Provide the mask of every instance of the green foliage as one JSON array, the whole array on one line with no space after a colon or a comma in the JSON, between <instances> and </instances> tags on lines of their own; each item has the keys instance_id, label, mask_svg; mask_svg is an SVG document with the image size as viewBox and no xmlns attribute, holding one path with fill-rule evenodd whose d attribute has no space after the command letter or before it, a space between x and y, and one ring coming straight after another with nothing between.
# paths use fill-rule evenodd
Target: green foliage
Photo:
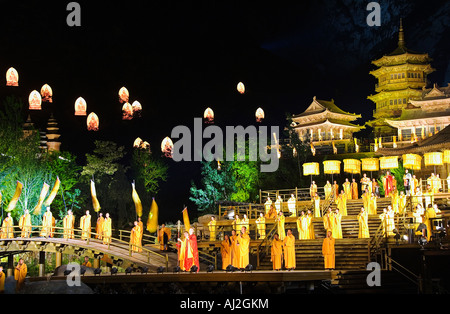
<instances>
[{"instance_id":1,"label":"green foliage","mask_svg":"<svg viewBox=\"0 0 450 314\"><path fill-rule=\"evenodd\" d=\"M167 176L168 166L164 162L164 161L153 156L148 150L140 149L135 149L133 153L132 160L132 168L137 177L139 183L143 185L146 192L154 196L158 193L160 183L167 180Z\"/></svg>"},{"instance_id":2,"label":"green foliage","mask_svg":"<svg viewBox=\"0 0 450 314\"><path fill-rule=\"evenodd\" d=\"M109 141L103 141L95 140L95 148L93 151L94 154L86 154L86 164L83 168L81 175L86 179L90 179L94 177L96 182L100 183L105 176L111 176L115 174L119 167L119 162L124 156L124 146L118 147L116 143Z\"/></svg>"},{"instance_id":3,"label":"green foliage","mask_svg":"<svg viewBox=\"0 0 450 314\"><path fill-rule=\"evenodd\" d=\"M398 164L398 168L390 170L391 175L395 177L396 183L396 187L399 192L402 191L406 192L405 191L403 181L403 177L405 174L405 169L403 166L403 162L400 160ZM383 182L385 175L381 175L377 181L379 185L379 189L380 195L385 195L384 186L383 187Z\"/></svg>"}]
</instances>

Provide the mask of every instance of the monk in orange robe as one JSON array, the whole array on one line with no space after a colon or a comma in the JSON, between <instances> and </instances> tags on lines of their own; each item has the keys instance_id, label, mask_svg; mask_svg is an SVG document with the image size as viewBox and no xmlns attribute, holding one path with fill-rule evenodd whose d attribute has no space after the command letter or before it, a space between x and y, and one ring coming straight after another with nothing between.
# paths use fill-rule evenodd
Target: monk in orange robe
<instances>
[{"instance_id":1,"label":"monk in orange robe","mask_svg":"<svg viewBox=\"0 0 450 314\"><path fill-rule=\"evenodd\" d=\"M197 271L198 273L200 268L199 261L197 242L197 237L194 233L194 229L190 227L189 231L189 235L187 240L185 256L185 265L186 271L190 271L191 267L194 265L198 266L197 267Z\"/></svg>"},{"instance_id":2,"label":"monk in orange robe","mask_svg":"<svg viewBox=\"0 0 450 314\"><path fill-rule=\"evenodd\" d=\"M292 270L296 268L295 244L295 238L293 234L292 233L292 229L288 228L286 236L283 241L284 254L285 268L289 270Z\"/></svg>"},{"instance_id":3,"label":"monk in orange robe","mask_svg":"<svg viewBox=\"0 0 450 314\"><path fill-rule=\"evenodd\" d=\"M16 281L16 290L19 290L23 287L26 275L27 275L27 266L24 262L24 258L20 258L18 263L14 271L14 277Z\"/></svg>"},{"instance_id":4,"label":"monk in orange robe","mask_svg":"<svg viewBox=\"0 0 450 314\"><path fill-rule=\"evenodd\" d=\"M74 237L74 224L75 218L73 215L71 210L68 210L68 212L66 216L64 217L63 222L63 228L64 232L63 235L64 239L73 239Z\"/></svg>"},{"instance_id":5,"label":"monk in orange robe","mask_svg":"<svg viewBox=\"0 0 450 314\"><path fill-rule=\"evenodd\" d=\"M327 233L327 237L324 239L322 247L322 254L324 257L324 263L325 269L329 269L331 270L335 268L335 240L332 236L332 231L328 229Z\"/></svg>"},{"instance_id":6,"label":"monk in orange robe","mask_svg":"<svg viewBox=\"0 0 450 314\"><path fill-rule=\"evenodd\" d=\"M101 240L102 238L102 234L104 219L102 213L99 213L99 216L97 220L96 227L96 238Z\"/></svg>"},{"instance_id":7,"label":"monk in orange robe","mask_svg":"<svg viewBox=\"0 0 450 314\"><path fill-rule=\"evenodd\" d=\"M162 224L160 229L158 233L158 239L160 246L160 250L164 251L168 249L168 243L171 237L171 232L170 228L165 227L165 224Z\"/></svg>"},{"instance_id":8,"label":"monk in orange robe","mask_svg":"<svg viewBox=\"0 0 450 314\"><path fill-rule=\"evenodd\" d=\"M283 248L282 250L283 241L279 239L278 233L275 233L274 237L272 241L271 252L271 263L272 261L273 270L280 270L282 267L282 258Z\"/></svg>"},{"instance_id":9,"label":"monk in orange robe","mask_svg":"<svg viewBox=\"0 0 450 314\"><path fill-rule=\"evenodd\" d=\"M112 221L110 217L109 213L106 213L104 220L102 223L102 227L101 232L103 239L103 244L106 244L104 245L111 243L112 225Z\"/></svg>"},{"instance_id":10,"label":"monk in orange robe","mask_svg":"<svg viewBox=\"0 0 450 314\"><path fill-rule=\"evenodd\" d=\"M25 210L24 215L20 217L19 223L19 227L21 230L21 237L23 238L27 238L30 236L31 230L31 217L28 210Z\"/></svg>"},{"instance_id":11,"label":"monk in orange robe","mask_svg":"<svg viewBox=\"0 0 450 314\"><path fill-rule=\"evenodd\" d=\"M85 215L80 218L80 229L82 230L81 234L81 238L82 240L86 240L91 237L91 216L89 212L89 210L87 210Z\"/></svg>"},{"instance_id":12,"label":"monk in orange robe","mask_svg":"<svg viewBox=\"0 0 450 314\"><path fill-rule=\"evenodd\" d=\"M226 270L227 266L231 264L231 241L228 235L227 234L224 236L224 240L221 243L221 247L222 265L222 269L225 270Z\"/></svg>"},{"instance_id":13,"label":"monk in orange robe","mask_svg":"<svg viewBox=\"0 0 450 314\"><path fill-rule=\"evenodd\" d=\"M137 252L142 252L142 247L141 249L142 244L140 240L142 231L137 221L136 222L135 220L133 229L131 231L130 238L130 242L132 251Z\"/></svg>"},{"instance_id":14,"label":"monk in orange robe","mask_svg":"<svg viewBox=\"0 0 450 314\"><path fill-rule=\"evenodd\" d=\"M272 204L271 203L269 211L266 213L265 218L271 219L275 219L277 218L277 214L275 206Z\"/></svg>"},{"instance_id":15,"label":"monk in orange robe","mask_svg":"<svg viewBox=\"0 0 450 314\"><path fill-rule=\"evenodd\" d=\"M336 181L334 181L333 186L333 196L335 199L338 198L339 194L339 186Z\"/></svg>"},{"instance_id":16,"label":"monk in orange robe","mask_svg":"<svg viewBox=\"0 0 450 314\"><path fill-rule=\"evenodd\" d=\"M3 268L4 267L0 266L0 294L3 294L4 292L4 288L5 278L6 276L4 272L3 273Z\"/></svg>"},{"instance_id":17,"label":"monk in orange robe","mask_svg":"<svg viewBox=\"0 0 450 314\"><path fill-rule=\"evenodd\" d=\"M183 239L179 238L178 239L177 245L178 251L178 260L179 266L181 270L186 271L186 269L184 263L185 259L186 245L189 234L186 230L183 235Z\"/></svg>"},{"instance_id":18,"label":"monk in orange robe","mask_svg":"<svg viewBox=\"0 0 450 314\"><path fill-rule=\"evenodd\" d=\"M352 199L358 199L358 187L357 183L355 179L352 179L351 187Z\"/></svg>"},{"instance_id":19,"label":"monk in orange robe","mask_svg":"<svg viewBox=\"0 0 450 314\"><path fill-rule=\"evenodd\" d=\"M238 269L240 256L239 252L239 248L237 242L237 235L235 230L232 230L231 243L231 264Z\"/></svg>"},{"instance_id":20,"label":"monk in orange robe","mask_svg":"<svg viewBox=\"0 0 450 314\"><path fill-rule=\"evenodd\" d=\"M7 215L2 224L2 228L1 237L2 239L9 238L14 238L13 229L13 219L10 212L8 212Z\"/></svg>"},{"instance_id":21,"label":"monk in orange robe","mask_svg":"<svg viewBox=\"0 0 450 314\"><path fill-rule=\"evenodd\" d=\"M242 227L241 229L241 233L237 236L237 240L239 253L239 267L237 268L244 269L249 263L249 250L250 238L247 232L246 227Z\"/></svg>"}]
</instances>

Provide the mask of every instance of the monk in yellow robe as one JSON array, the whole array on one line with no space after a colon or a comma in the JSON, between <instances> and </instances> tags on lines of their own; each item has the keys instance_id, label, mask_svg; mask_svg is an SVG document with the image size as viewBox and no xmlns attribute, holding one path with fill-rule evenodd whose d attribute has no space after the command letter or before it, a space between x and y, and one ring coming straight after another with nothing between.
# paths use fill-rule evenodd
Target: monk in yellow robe
<instances>
[{"instance_id":1,"label":"monk in yellow robe","mask_svg":"<svg viewBox=\"0 0 450 314\"><path fill-rule=\"evenodd\" d=\"M88 256L85 256L84 259L84 263L83 261L82 266L88 267L92 267L92 265L90 261Z\"/></svg>"},{"instance_id":2,"label":"monk in yellow robe","mask_svg":"<svg viewBox=\"0 0 450 314\"><path fill-rule=\"evenodd\" d=\"M270 198L269 196L264 204L265 212L267 214L273 204L272 200Z\"/></svg>"},{"instance_id":3,"label":"monk in yellow robe","mask_svg":"<svg viewBox=\"0 0 450 314\"><path fill-rule=\"evenodd\" d=\"M141 234L140 232L141 238L139 240L142 244L142 239L144 231L145 231L144 227L144 223L142 221L141 217L138 217L138 224L141 229Z\"/></svg>"},{"instance_id":4,"label":"monk in yellow robe","mask_svg":"<svg viewBox=\"0 0 450 314\"><path fill-rule=\"evenodd\" d=\"M240 253L239 250L238 241L237 243L238 236L235 230L232 230L232 234L230 238L231 242L231 263L233 267L239 268Z\"/></svg>"},{"instance_id":5,"label":"monk in yellow robe","mask_svg":"<svg viewBox=\"0 0 450 314\"><path fill-rule=\"evenodd\" d=\"M171 232L170 228L166 227L165 224L162 224L160 229L158 232L158 241L160 245L160 250L163 251L168 250L168 244L171 237ZM140 234L142 240L142 234L143 230L141 229Z\"/></svg>"},{"instance_id":6,"label":"monk in yellow robe","mask_svg":"<svg viewBox=\"0 0 450 314\"><path fill-rule=\"evenodd\" d=\"M28 210L25 210L24 215L21 216L19 222L19 227L21 230L21 237L23 238L27 238L30 236L31 232L31 217Z\"/></svg>"},{"instance_id":7,"label":"monk in yellow robe","mask_svg":"<svg viewBox=\"0 0 450 314\"><path fill-rule=\"evenodd\" d=\"M308 226L308 218L305 213L306 212L302 211L296 222L297 223L297 227L299 240L309 239L308 238L308 231L309 233Z\"/></svg>"},{"instance_id":8,"label":"monk in yellow robe","mask_svg":"<svg viewBox=\"0 0 450 314\"><path fill-rule=\"evenodd\" d=\"M20 290L23 287L27 273L27 266L24 262L24 258L20 258L18 263L14 271L14 277L16 281L16 290Z\"/></svg>"},{"instance_id":9,"label":"monk in yellow robe","mask_svg":"<svg viewBox=\"0 0 450 314\"><path fill-rule=\"evenodd\" d=\"M266 213L265 218L270 219L276 219L277 217L277 213L274 205L272 204L270 207L269 211Z\"/></svg>"},{"instance_id":10,"label":"monk in yellow robe","mask_svg":"<svg viewBox=\"0 0 450 314\"><path fill-rule=\"evenodd\" d=\"M326 184L324 187L325 199L328 199L332 194L332 186L330 182L328 180Z\"/></svg>"},{"instance_id":11,"label":"monk in yellow robe","mask_svg":"<svg viewBox=\"0 0 450 314\"><path fill-rule=\"evenodd\" d=\"M54 236L55 231L56 227L56 221L54 216L52 216L52 221L51 226L50 237L53 238Z\"/></svg>"},{"instance_id":12,"label":"monk in yellow robe","mask_svg":"<svg viewBox=\"0 0 450 314\"><path fill-rule=\"evenodd\" d=\"M238 268L242 269L246 267L249 263L249 252L250 238L247 232L246 227L242 227L241 229L241 233L237 236L237 240L239 253L239 264Z\"/></svg>"},{"instance_id":13,"label":"monk in yellow robe","mask_svg":"<svg viewBox=\"0 0 450 314\"><path fill-rule=\"evenodd\" d=\"M399 197L397 189L395 189L390 193L391 199L391 205L394 212L394 213L398 214L399 212Z\"/></svg>"},{"instance_id":14,"label":"monk in yellow robe","mask_svg":"<svg viewBox=\"0 0 450 314\"><path fill-rule=\"evenodd\" d=\"M273 268L273 270L279 270L282 268L282 264L283 248L282 250L283 245L283 241L279 239L279 237L277 233L275 233L275 234L272 241L271 250L271 260Z\"/></svg>"},{"instance_id":15,"label":"monk in yellow robe","mask_svg":"<svg viewBox=\"0 0 450 314\"><path fill-rule=\"evenodd\" d=\"M358 193L359 193L358 190L358 185L355 179L352 179L351 187L352 195L352 199L357 199L359 198Z\"/></svg>"},{"instance_id":16,"label":"monk in yellow robe","mask_svg":"<svg viewBox=\"0 0 450 314\"><path fill-rule=\"evenodd\" d=\"M370 236L368 224L368 216L367 212L364 207L362 207L360 212L357 217L358 217L359 227L358 238L370 238Z\"/></svg>"},{"instance_id":17,"label":"monk in yellow robe","mask_svg":"<svg viewBox=\"0 0 450 314\"><path fill-rule=\"evenodd\" d=\"M142 231L137 221L134 222L134 227L132 228L130 236L130 240L131 250L135 252L142 252L142 244L140 240L142 237L141 235Z\"/></svg>"},{"instance_id":18,"label":"monk in yellow robe","mask_svg":"<svg viewBox=\"0 0 450 314\"><path fill-rule=\"evenodd\" d=\"M399 214L402 215L406 212L406 195L401 190L399 197Z\"/></svg>"},{"instance_id":19,"label":"monk in yellow robe","mask_svg":"<svg viewBox=\"0 0 450 314\"><path fill-rule=\"evenodd\" d=\"M292 229L288 228L286 236L283 241L284 255L285 268L289 270L292 270L296 268L296 264L295 243L295 238L293 234L292 233Z\"/></svg>"},{"instance_id":20,"label":"monk in yellow robe","mask_svg":"<svg viewBox=\"0 0 450 314\"><path fill-rule=\"evenodd\" d=\"M342 228L341 226L342 216L339 211L339 209L336 209L332 216L332 221L333 221L331 225L332 229L332 235L334 239L340 239L343 237L342 234Z\"/></svg>"},{"instance_id":21,"label":"monk in yellow robe","mask_svg":"<svg viewBox=\"0 0 450 314\"><path fill-rule=\"evenodd\" d=\"M4 267L0 266L0 294L3 294L4 292L5 277L6 277L5 273L3 272L3 268Z\"/></svg>"},{"instance_id":22,"label":"monk in yellow robe","mask_svg":"<svg viewBox=\"0 0 450 314\"><path fill-rule=\"evenodd\" d=\"M419 182L415 175L412 176L411 185L411 194L414 195L416 194L417 190L417 189L419 186Z\"/></svg>"},{"instance_id":23,"label":"monk in yellow robe","mask_svg":"<svg viewBox=\"0 0 450 314\"><path fill-rule=\"evenodd\" d=\"M310 188L310 195L312 199L316 194L318 190L317 191L317 186L315 182L316 181L312 181Z\"/></svg>"},{"instance_id":24,"label":"monk in yellow robe","mask_svg":"<svg viewBox=\"0 0 450 314\"><path fill-rule=\"evenodd\" d=\"M73 239L74 237L74 226L75 218L71 210L68 210L67 215L64 217L63 222L63 235L64 239Z\"/></svg>"},{"instance_id":25,"label":"monk in yellow robe","mask_svg":"<svg viewBox=\"0 0 450 314\"><path fill-rule=\"evenodd\" d=\"M2 224L2 228L1 237L3 239L10 238L14 238L13 225L13 219L10 212L8 212L7 215Z\"/></svg>"},{"instance_id":26,"label":"monk in yellow robe","mask_svg":"<svg viewBox=\"0 0 450 314\"><path fill-rule=\"evenodd\" d=\"M101 230L103 242L104 245L111 243L112 225L112 221L110 217L109 213L106 213L104 220L102 224L102 230Z\"/></svg>"},{"instance_id":27,"label":"monk in yellow robe","mask_svg":"<svg viewBox=\"0 0 450 314\"><path fill-rule=\"evenodd\" d=\"M333 231L329 230L327 232L327 236L324 240L322 246L322 254L324 258L324 268L326 269L333 270L335 267L335 240L332 236L332 232Z\"/></svg>"},{"instance_id":28,"label":"monk in yellow robe","mask_svg":"<svg viewBox=\"0 0 450 314\"><path fill-rule=\"evenodd\" d=\"M369 203L370 201L369 210L368 214L371 215L376 215L377 213L377 199L376 195L372 192L370 196Z\"/></svg>"},{"instance_id":29,"label":"monk in yellow robe","mask_svg":"<svg viewBox=\"0 0 450 314\"><path fill-rule=\"evenodd\" d=\"M184 265L187 241L189 234L186 230L183 234L182 238L178 238L177 245L176 245L178 249L178 265L182 271L186 271L186 269Z\"/></svg>"},{"instance_id":30,"label":"monk in yellow robe","mask_svg":"<svg viewBox=\"0 0 450 314\"><path fill-rule=\"evenodd\" d=\"M102 235L103 225L105 219L103 217L102 213L99 213L99 216L96 223L96 238L101 240L102 239Z\"/></svg>"},{"instance_id":31,"label":"monk in yellow robe","mask_svg":"<svg viewBox=\"0 0 450 314\"><path fill-rule=\"evenodd\" d=\"M345 195L346 193L346 198L348 199L352 199L351 183L348 180L348 178L346 178L344 183L342 184Z\"/></svg>"},{"instance_id":32,"label":"monk in yellow robe","mask_svg":"<svg viewBox=\"0 0 450 314\"><path fill-rule=\"evenodd\" d=\"M82 240L86 240L91 237L91 216L89 212L89 210L87 210L85 215L80 218L80 226L79 226L81 230L81 238Z\"/></svg>"},{"instance_id":33,"label":"monk in yellow robe","mask_svg":"<svg viewBox=\"0 0 450 314\"><path fill-rule=\"evenodd\" d=\"M324 215L323 220L323 225L325 230L332 229L331 226L332 222L331 221L332 211L331 207L329 207L326 214Z\"/></svg>"},{"instance_id":34,"label":"monk in yellow robe","mask_svg":"<svg viewBox=\"0 0 450 314\"><path fill-rule=\"evenodd\" d=\"M208 224L209 231L210 235L210 241L215 241L216 239L216 223L217 223L214 216L211 216L211 219L209 223Z\"/></svg>"},{"instance_id":35,"label":"monk in yellow robe","mask_svg":"<svg viewBox=\"0 0 450 314\"><path fill-rule=\"evenodd\" d=\"M432 235L433 227L432 229L431 219L436 218L436 214L435 210L431 204L430 204L426 210L425 211L423 217L423 222L426 226L427 227L426 236L429 242Z\"/></svg>"},{"instance_id":36,"label":"monk in yellow robe","mask_svg":"<svg viewBox=\"0 0 450 314\"><path fill-rule=\"evenodd\" d=\"M312 200L314 207L314 216L317 217L321 217L320 202L320 198L318 194L319 193L316 193L313 198Z\"/></svg>"},{"instance_id":37,"label":"monk in yellow robe","mask_svg":"<svg viewBox=\"0 0 450 314\"><path fill-rule=\"evenodd\" d=\"M256 221L255 220L259 236L259 239L264 239L266 234L266 230L264 214L261 211L260 216Z\"/></svg>"},{"instance_id":38,"label":"monk in yellow robe","mask_svg":"<svg viewBox=\"0 0 450 314\"><path fill-rule=\"evenodd\" d=\"M282 211L279 212L276 222L277 224L277 231L279 235L280 239L280 240L284 240L285 234L285 217Z\"/></svg>"},{"instance_id":39,"label":"monk in yellow robe","mask_svg":"<svg viewBox=\"0 0 450 314\"><path fill-rule=\"evenodd\" d=\"M221 243L221 248L222 264L222 268L224 271L227 267L227 266L231 264L231 241L228 235L226 234L225 233L224 239Z\"/></svg>"},{"instance_id":40,"label":"monk in yellow robe","mask_svg":"<svg viewBox=\"0 0 450 314\"><path fill-rule=\"evenodd\" d=\"M369 214L370 211L371 213L371 195L368 190L369 189L366 189L362 196L363 204L366 213Z\"/></svg>"},{"instance_id":41,"label":"monk in yellow robe","mask_svg":"<svg viewBox=\"0 0 450 314\"><path fill-rule=\"evenodd\" d=\"M250 234L249 221L249 220L246 214L244 214L243 217L240 222L241 228L243 227L247 228L246 229L247 234Z\"/></svg>"},{"instance_id":42,"label":"monk in yellow robe","mask_svg":"<svg viewBox=\"0 0 450 314\"><path fill-rule=\"evenodd\" d=\"M297 211L296 206L297 202L295 196L294 198L294 194L291 194L291 196L288 200L287 204L288 206L288 210L291 214L290 218L291 217L296 217L297 215Z\"/></svg>"},{"instance_id":43,"label":"monk in yellow robe","mask_svg":"<svg viewBox=\"0 0 450 314\"><path fill-rule=\"evenodd\" d=\"M239 235L241 227L242 227L241 224L241 220L238 214L235 214L235 218L233 222L233 227L236 231L236 234ZM275 205L271 205L271 209L272 207L273 206Z\"/></svg>"},{"instance_id":44,"label":"monk in yellow robe","mask_svg":"<svg viewBox=\"0 0 450 314\"><path fill-rule=\"evenodd\" d=\"M337 207L343 216L347 216L347 197L343 190L337 199L336 200Z\"/></svg>"},{"instance_id":45,"label":"monk in yellow robe","mask_svg":"<svg viewBox=\"0 0 450 314\"><path fill-rule=\"evenodd\" d=\"M52 227L52 219L53 217L49 207L47 207L47 209L42 218L42 226L40 234L40 236L47 237L49 237L51 233Z\"/></svg>"},{"instance_id":46,"label":"monk in yellow robe","mask_svg":"<svg viewBox=\"0 0 450 314\"><path fill-rule=\"evenodd\" d=\"M307 216L308 234L308 239L315 239L315 237L314 226L312 222L313 216L310 209L309 208L307 212Z\"/></svg>"}]
</instances>

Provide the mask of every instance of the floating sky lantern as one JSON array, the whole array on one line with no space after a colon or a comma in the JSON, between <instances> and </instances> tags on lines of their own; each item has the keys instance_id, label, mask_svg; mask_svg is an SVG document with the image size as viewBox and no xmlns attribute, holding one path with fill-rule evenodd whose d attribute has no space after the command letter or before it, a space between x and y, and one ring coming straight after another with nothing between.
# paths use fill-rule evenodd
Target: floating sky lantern
<instances>
[{"instance_id":1,"label":"floating sky lantern","mask_svg":"<svg viewBox=\"0 0 450 314\"><path fill-rule=\"evenodd\" d=\"M97 115L93 112L92 112L88 115L87 120L87 129L90 131L98 131L99 127L99 119Z\"/></svg>"},{"instance_id":2,"label":"floating sky lantern","mask_svg":"<svg viewBox=\"0 0 450 314\"><path fill-rule=\"evenodd\" d=\"M120 103L125 103L129 101L129 94L128 90L124 87L122 87L119 91L119 99Z\"/></svg>"},{"instance_id":3,"label":"floating sky lantern","mask_svg":"<svg viewBox=\"0 0 450 314\"><path fill-rule=\"evenodd\" d=\"M161 149L163 153L164 153L166 157L172 158L173 143L171 139L168 137L167 137L162 141L161 145Z\"/></svg>"},{"instance_id":4,"label":"floating sky lantern","mask_svg":"<svg viewBox=\"0 0 450 314\"><path fill-rule=\"evenodd\" d=\"M8 69L6 73L6 85L9 86L19 86L18 83L19 76L17 70L12 67Z\"/></svg>"},{"instance_id":5,"label":"floating sky lantern","mask_svg":"<svg viewBox=\"0 0 450 314\"><path fill-rule=\"evenodd\" d=\"M204 115L205 123L213 123L214 121L214 113L212 109L208 107L204 112Z\"/></svg>"},{"instance_id":6,"label":"floating sky lantern","mask_svg":"<svg viewBox=\"0 0 450 314\"><path fill-rule=\"evenodd\" d=\"M76 100L75 105L75 115L78 116L86 116L87 105L85 100L81 97L80 97Z\"/></svg>"},{"instance_id":7,"label":"floating sky lantern","mask_svg":"<svg viewBox=\"0 0 450 314\"><path fill-rule=\"evenodd\" d=\"M141 115L142 110L142 106L139 101L134 101L132 104L132 108L133 116L136 117L140 117Z\"/></svg>"},{"instance_id":8,"label":"floating sky lantern","mask_svg":"<svg viewBox=\"0 0 450 314\"><path fill-rule=\"evenodd\" d=\"M150 148L150 144L146 141L143 141L140 137L136 138L133 144L133 147L136 148L144 149L148 149Z\"/></svg>"},{"instance_id":9,"label":"floating sky lantern","mask_svg":"<svg viewBox=\"0 0 450 314\"><path fill-rule=\"evenodd\" d=\"M256 122L260 122L264 119L265 115L263 110L262 108L258 108L256 111L255 115L256 117Z\"/></svg>"},{"instance_id":10,"label":"floating sky lantern","mask_svg":"<svg viewBox=\"0 0 450 314\"><path fill-rule=\"evenodd\" d=\"M133 117L133 109L131 105L127 102L123 105L122 110L122 119L125 120L131 120Z\"/></svg>"},{"instance_id":11,"label":"floating sky lantern","mask_svg":"<svg viewBox=\"0 0 450 314\"><path fill-rule=\"evenodd\" d=\"M44 84L41 89L41 93L42 99L43 102L47 102L52 103L52 99L53 93L51 88L48 84Z\"/></svg>"},{"instance_id":12,"label":"floating sky lantern","mask_svg":"<svg viewBox=\"0 0 450 314\"><path fill-rule=\"evenodd\" d=\"M34 90L30 93L29 98L29 109L32 110L41 110L41 106L42 100L41 96L38 91Z\"/></svg>"},{"instance_id":13,"label":"floating sky lantern","mask_svg":"<svg viewBox=\"0 0 450 314\"><path fill-rule=\"evenodd\" d=\"M240 94L244 94L245 92L245 87L243 83L241 82L239 82L237 86L237 89Z\"/></svg>"}]
</instances>

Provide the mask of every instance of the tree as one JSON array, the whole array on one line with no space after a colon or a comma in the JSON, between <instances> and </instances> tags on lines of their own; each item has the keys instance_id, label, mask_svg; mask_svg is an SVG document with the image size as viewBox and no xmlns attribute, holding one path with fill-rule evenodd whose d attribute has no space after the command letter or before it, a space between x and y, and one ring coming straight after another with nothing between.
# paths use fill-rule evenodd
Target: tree
<instances>
[{"instance_id":1,"label":"tree","mask_svg":"<svg viewBox=\"0 0 450 314\"><path fill-rule=\"evenodd\" d=\"M157 194L159 190L160 183L167 180L167 175L168 167L162 160L157 158L153 156L149 150L141 149L136 149L133 151L132 162L132 168L138 180L144 187L146 192L153 196Z\"/></svg>"}]
</instances>

